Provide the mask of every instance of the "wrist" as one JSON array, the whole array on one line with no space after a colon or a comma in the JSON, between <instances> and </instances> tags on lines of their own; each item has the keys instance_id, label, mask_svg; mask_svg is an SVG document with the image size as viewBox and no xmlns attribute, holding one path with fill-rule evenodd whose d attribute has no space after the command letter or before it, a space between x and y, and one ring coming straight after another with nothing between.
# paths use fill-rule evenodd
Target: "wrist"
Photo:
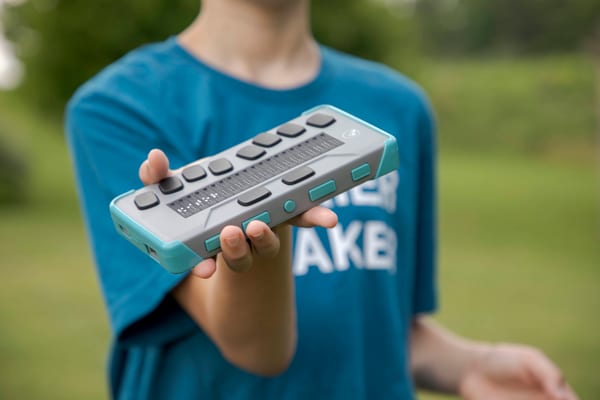
<instances>
[{"instance_id":1,"label":"wrist","mask_svg":"<svg viewBox=\"0 0 600 400\"><path fill-rule=\"evenodd\" d=\"M492 355L498 345L494 343L480 342L471 342L469 345L469 358L465 365L458 383L458 394L463 398L469 398L466 395L466 388L469 384L469 380L475 375L477 371L481 371L486 362Z\"/></svg>"}]
</instances>

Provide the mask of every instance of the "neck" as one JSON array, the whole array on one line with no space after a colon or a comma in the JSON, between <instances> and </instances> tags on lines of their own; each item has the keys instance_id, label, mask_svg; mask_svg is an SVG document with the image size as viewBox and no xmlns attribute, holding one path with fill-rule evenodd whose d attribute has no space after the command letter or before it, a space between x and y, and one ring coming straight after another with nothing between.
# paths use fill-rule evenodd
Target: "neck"
<instances>
[{"instance_id":1,"label":"neck","mask_svg":"<svg viewBox=\"0 0 600 400\"><path fill-rule=\"evenodd\" d=\"M191 26L179 35L179 43L202 61L234 77L266 87L277 88L288 88L300 85L309 81L318 73L320 58L318 48L310 32L307 0L203 0L200 14Z\"/></svg>"}]
</instances>

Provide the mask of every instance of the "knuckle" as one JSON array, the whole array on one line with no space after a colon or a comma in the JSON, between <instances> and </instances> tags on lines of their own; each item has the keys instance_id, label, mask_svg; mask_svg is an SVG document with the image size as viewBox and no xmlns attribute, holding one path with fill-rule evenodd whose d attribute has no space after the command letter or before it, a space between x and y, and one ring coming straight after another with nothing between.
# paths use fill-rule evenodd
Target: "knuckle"
<instances>
[{"instance_id":1,"label":"knuckle","mask_svg":"<svg viewBox=\"0 0 600 400\"><path fill-rule=\"evenodd\" d=\"M236 272L244 272L250 269L252 262L251 257L245 257L234 259L233 260L226 257L225 256L225 261L228 267L232 270Z\"/></svg>"},{"instance_id":2,"label":"knuckle","mask_svg":"<svg viewBox=\"0 0 600 400\"><path fill-rule=\"evenodd\" d=\"M268 232L261 240L254 242L253 240L253 245L258 254L264 257L273 257L277 255L279 251L280 245L279 239L277 237L273 232Z\"/></svg>"},{"instance_id":3,"label":"knuckle","mask_svg":"<svg viewBox=\"0 0 600 400\"><path fill-rule=\"evenodd\" d=\"M223 246L222 251L223 256L227 261L229 263L241 263L247 256L248 251L247 251L243 249L231 249L224 247Z\"/></svg>"},{"instance_id":4,"label":"knuckle","mask_svg":"<svg viewBox=\"0 0 600 400\"><path fill-rule=\"evenodd\" d=\"M279 250L279 246L275 244L272 245L260 248L257 247L257 251L260 256L267 258L272 258L276 256L278 254Z\"/></svg>"},{"instance_id":5,"label":"knuckle","mask_svg":"<svg viewBox=\"0 0 600 400\"><path fill-rule=\"evenodd\" d=\"M247 245L242 246L238 246L230 248L226 247L223 250L223 254L228 263L242 263L249 256L248 252Z\"/></svg>"}]
</instances>

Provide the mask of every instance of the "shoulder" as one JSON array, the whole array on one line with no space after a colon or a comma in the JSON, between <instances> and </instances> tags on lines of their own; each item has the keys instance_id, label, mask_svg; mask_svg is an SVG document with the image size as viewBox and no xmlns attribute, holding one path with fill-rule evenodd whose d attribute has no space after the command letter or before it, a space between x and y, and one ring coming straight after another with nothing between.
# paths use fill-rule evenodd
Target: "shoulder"
<instances>
[{"instance_id":1,"label":"shoulder","mask_svg":"<svg viewBox=\"0 0 600 400\"><path fill-rule=\"evenodd\" d=\"M176 52L170 40L159 43L145 45L130 52L105 68L81 86L70 99L67 106L67 115L72 117L85 112L100 109L107 111L114 109L126 109L130 111L141 113L150 113L159 107L160 96L164 82L168 80L168 75L172 73L169 67Z\"/></svg>"},{"instance_id":2,"label":"shoulder","mask_svg":"<svg viewBox=\"0 0 600 400\"><path fill-rule=\"evenodd\" d=\"M365 96L385 103L388 107L414 110L416 112L430 114L430 103L427 95L421 86L405 75L381 63L364 59L329 48L323 48L323 55L331 65L337 80L347 87L356 92L356 95Z\"/></svg>"},{"instance_id":3,"label":"shoulder","mask_svg":"<svg viewBox=\"0 0 600 400\"><path fill-rule=\"evenodd\" d=\"M130 52L106 67L77 90L68 103L65 112L65 127L68 138L75 142L86 142L101 136L103 140L121 140L136 141L140 143L155 142L169 124L165 104L165 94L167 87L177 74L178 64L184 62L175 45L174 39L143 46Z\"/></svg>"}]
</instances>

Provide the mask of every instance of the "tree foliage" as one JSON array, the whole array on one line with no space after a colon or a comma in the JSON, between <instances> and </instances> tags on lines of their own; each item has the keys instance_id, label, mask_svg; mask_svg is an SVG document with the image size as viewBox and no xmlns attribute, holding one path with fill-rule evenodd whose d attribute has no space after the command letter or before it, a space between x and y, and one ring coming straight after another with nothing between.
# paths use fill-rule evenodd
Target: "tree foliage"
<instances>
[{"instance_id":1,"label":"tree foliage","mask_svg":"<svg viewBox=\"0 0 600 400\"><path fill-rule=\"evenodd\" d=\"M52 111L60 110L66 101L78 86L108 64L119 58L128 51L145 43L162 40L181 31L196 17L199 7L199 0L130 0L126 1L106 0L96 0L92 2L60 0L28 0L25 4L8 11L7 19L8 34L16 43L26 68L25 94L45 109ZM312 10L315 35L324 44L361 56L377 60L388 61L400 66L410 66L415 53L408 22L381 3L365 0L328 0L314 2Z\"/></svg>"},{"instance_id":2,"label":"tree foliage","mask_svg":"<svg viewBox=\"0 0 600 400\"><path fill-rule=\"evenodd\" d=\"M26 65L25 93L39 105L54 111L60 108L78 86L105 66L135 47L147 42L162 39L179 30L195 16L197 5L187 0L164 0L158 1L130 0L126 1L100 0L89 2L58 0L30 0L7 13L7 34L16 42L19 55Z\"/></svg>"},{"instance_id":3,"label":"tree foliage","mask_svg":"<svg viewBox=\"0 0 600 400\"><path fill-rule=\"evenodd\" d=\"M600 28L600 1L596 0L420 0L416 3L418 20L430 50L436 53L474 53L495 52L532 53L570 51L578 48Z\"/></svg>"},{"instance_id":4,"label":"tree foliage","mask_svg":"<svg viewBox=\"0 0 600 400\"><path fill-rule=\"evenodd\" d=\"M316 0L312 3L313 29L316 37L322 43L359 56L385 62L410 73L414 72L422 42L433 55L495 52L540 52L574 50L596 29L600 31L600 0ZM77 86L128 51L145 43L162 40L180 31L191 22L198 12L200 0L130 0L126 1L98 0L91 2L60 0L27 0L20 6L11 9L4 17L9 36L17 43L19 54L26 67L25 94L42 108L53 112L59 110ZM410 17L402 11L412 4L416 12Z\"/></svg>"}]
</instances>

